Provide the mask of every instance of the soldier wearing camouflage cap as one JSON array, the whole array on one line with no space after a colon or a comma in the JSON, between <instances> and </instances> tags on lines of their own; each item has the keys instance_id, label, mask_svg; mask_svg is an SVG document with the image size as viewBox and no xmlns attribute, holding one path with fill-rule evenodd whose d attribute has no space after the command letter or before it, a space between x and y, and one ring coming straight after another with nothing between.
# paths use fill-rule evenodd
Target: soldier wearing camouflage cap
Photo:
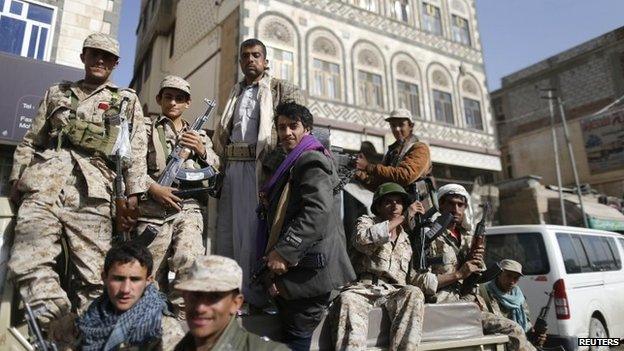
<instances>
[{"instance_id":1,"label":"soldier wearing camouflage cap","mask_svg":"<svg viewBox=\"0 0 624 351\"><path fill-rule=\"evenodd\" d=\"M250 351L289 350L283 345L260 337L245 330L236 320L237 313L243 303L244 298L241 292L243 277L242 269L234 260L223 256L212 255L198 257L190 268L185 274L185 278L174 287L182 292L186 305L186 314L189 331L176 347L175 351L198 350L235 350Z\"/></svg>"},{"instance_id":2,"label":"soldier wearing camouflage cap","mask_svg":"<svg viewBox=\"0 0 624 351\"><path fill-rule=\"evenodd\" d=\"M358 220L356 232L352 241L354 268L358 276L358 281L342 291L335 304L336 317L332 318L337 350L362 350L367 348L368 322L369 313L373 307L382 305L388 312L392 327L388 332L390 336L389 350L416 350L421 340L424 311L424 296L422 291L415 286L410 274L415 268L410 268L412 253L412 248L409 236L404 229L404 224L418 213L424 214L424 207L419 203L410 204L407 192L397 183L384 183L375 191L371 211L375 216L362 215Z\"/></svg>"},{"instance_id":3,"label":"soldier wearing camouflage cap","mask_svg":"<svg viewBox=\"0 0 624 351\"><path fill-rule=\"evenodd\" d=\"M30 129L16 149L10 179L12 200L19 205L13 246L9 266L23 300L44 307L38 318L44 329L53 329L56 322L69 315L72 310L82 311L96 297L102 293L103 286L100 277L105 254L110 247L113 234L111 191L115 174L113 163L116 145L125 145L123 172L129 209L135 207L138 201L138 194L145 193L147 141L141 105L134 91L118 87L108 79L118 63L119 45L115 39L100 33L93 33L85 39L80 57L84 65L84 79L74 82L67 81L51 86L45 93ZM61 239L66 241L71 252L64 253L69 257L72 286L72 293L65 292L59 283L59 276L55 270L58 255L62 252ZM125 129L125 124L117 118L122 107L122 101L127 101L125 109L126 122L134 127ZM125 224L130 225L131 220L126 218Z\"/></svg>"},{"instance_id":4,"label":"soldier wearing camouflage cap","mask_svg":"<svg viewBox=\"0 0 624 351\"><path fill-rule=\"evenodd\" d=\"M393 182L405 187L411 184L430 173L431 169L431 163L429 147L420 141L413 133L415 119L409 110L401 108L391 112L389 116L385 119L390 125L391 131L397 142L390 145L381 163L377 164L371 163L364 155L360 153L356 162L356 166L358 170L355 177L367 188L372 191L385 182Z\"/></svg>"},{"instance_id":5,"label":"soldier wearing camouflage cap","mask_svg":"<svg viewBox=\"0 0 624 351\"><path fill-rule=\"evenodd\" d=\"M168 276L170 271L178 273L190 267L195 258L210 251L209 241L206 249L203 242L204 217L203 213L207 204L206 195L183 199L173 194L174 188L160 186L157 181L165 168L168 156L178 143L192 151L192 155L185 161L183 168L198 169L211 166L217 169L220 161L212 149L212 143L204 130L191 132L189 122L182 116L191 104L191 86L185 79L174 75L167 75L161 82L156 101L160 108L160 115L153 120L146 118L148 141L147 163L149 175L148 184L149 197L142 200L140 206L142 214L137 225L139 234L149 225L156 227L159 233L149 247L154 259L155 267L159 267L154 275L161 288L168 296L174 307L174 311L180 320L184 318L183 298L170 286ZM179 188L198 188L197 182L180 181ZM176 274L176 279L181 275Z\"/></svg>"}]
</instances>

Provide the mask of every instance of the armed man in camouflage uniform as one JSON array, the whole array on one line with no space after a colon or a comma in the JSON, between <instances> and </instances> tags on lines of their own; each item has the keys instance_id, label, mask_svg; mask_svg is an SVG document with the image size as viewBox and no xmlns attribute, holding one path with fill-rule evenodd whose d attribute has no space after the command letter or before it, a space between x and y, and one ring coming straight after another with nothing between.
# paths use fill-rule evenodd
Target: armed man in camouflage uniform
<instances>
[{"instance_id":1,"label":"armed man in camouflage uniform","mask_svg":"<svg viewBox=\"0 0 624 351\"><path fill-rule=\"evenodd\" d=\"M204 130L196 131L189 131L190 124L183 118L183 114L190 105L191 101L190 83L180 77L169 75L162 80L156 100L161 108L161 115L153 121L146 119L149 125L148 132L148 145L147 164L150 177L148 181L150 198L140 203L141 215L138 227L138 233L142 233L146 226L150 224L158 228L158 234L153 242L148 247L154 258L155 276L161 290L166 291L175 308L175 312L179 317L183 317L183 299L174 290L169 288L168 275L170 271L176 273L176 278L182 270L191 266L196 257L204 254L206 250L202 241L204 224L202 212L207 202L207 196L199 196L192 198L182 199L173 194L176 188L160 186L157 182L166 166L167 158L177 143L192 150L193 154L185 162L182 168L198 169L208 166L218 167L219 159L212 150L212 144ZM202 187L202 183L181 181L180 188Z\"/></svg>"},{"instance_id":2,"label":"armed man in camouflage uniform","mask_svg":"<svg viewBox=\"0 0 624 351\"><path fill-rule=\"evenodd\" d=\"M21 204L18 210L14 241L9 266L23 299L35 305L44 304L45 312L38 317L44 328L53 320L83 308L102 292L101 273L105 255L111 244L113 229L111 211L114 173L111 154L115 151L109 147L119 141L130 147L124 167L125 191L128 196L128 207L134 208L138 201L137 194L145 192L146 164L146 135L140 103L132 90L119 88L108 80L118 62L119 46L116 39L96 32L85 39L81 59L85 66L85 78L76 82L64 82L50 87L45 94L31 128L15 151L13 168L10 178L13 195L21 193ZM54 271L56 259L62 250L62 240L66 243L73 278L67 292L61 286L58 273ZM120 139L122 124L118 117L122 99L128 99L126 114L130 136Z\"/></svg>"},{"instance_id":3,"label":"armed man in camouflage uniform","mask_svg":"<svg viewBox=\"0 0 624 351\"><path fill-rule=\"evenodd\" d=\"M437 282L428 281L422 285L418 284L423 290L437 290L437 303L444 303L464 301L469 302L476 302L483 311L485 305L483 300L477 297L474 292L460 297L459 291L462 281L475 272L484 269L483 255L485 250L483 246L477 247L472 259L468 259L473 236L469 232L470 228L469 219L465 214L469 207L470 196L462 185L455 184L448 184L438 188L438 197L441 214L450 213L454 216L448 229L434 240L427 251L428 261L433 262L430 266L430 271L436 275ZM482 312L481 318L483 329L485 334L499 333L508 335L510 339L509 345L511 350L536 350L533 346L529 343L522 328L516 323L505 318L497 316L489 312Z\"/></svg>"},{"instance_id":4,"label":"armed man in camouflage uniform","mask_svg":"<svg viewBox=\"0 0 624 351\"><path fill-rule=\"evenodd\" d=\"M408 215L411 219L418 213L424 213L424 209L419 202L409 205L407 192L397 183L384 183L375 192L371 210L376 216L365 215L359 218L356 233L353 239L353 245L356 251L354 259L354 268L358 275L358 281L341 292L337 308L339 312L336 329L336 350L365 350L367 345L368 317L370 310L376 306L382 306L388 311L392 322L390 330L390 350L412 350L417 348L421 338L424 309L424 296L420 289L412 285L409 278L412 250L409 237L402 227L407 220L404 215L404 209L409 207Z\"/></svg>"}]
</instances>

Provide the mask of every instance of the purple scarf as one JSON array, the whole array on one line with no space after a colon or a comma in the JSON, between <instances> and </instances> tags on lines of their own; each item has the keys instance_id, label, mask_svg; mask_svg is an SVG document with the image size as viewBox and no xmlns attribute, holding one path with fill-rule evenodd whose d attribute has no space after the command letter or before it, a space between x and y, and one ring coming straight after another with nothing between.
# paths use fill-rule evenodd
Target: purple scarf
<instances>
[{"instance_id":1,"label":"purple scarf","mask_svg":"<svg viewBox=\"0 0 624 351\"><path fill-rule=\"evenodd\" d=\"M321 152L328 157L331 157L331 153L311 134L303 137L300 143L289 153L273 175L271 177L260 189L260 195L269 201L271 199L275 190L275 186L283 176L285 176L302 154L307 151L314 150ZM257 259L261 258L264 254L266 246L268 242L268 234L270 228L266 218L259 217L257 241ZM259 204L259 208L264 205ZM260 208L258 212L261 212Z\"/></svg>"}]
</instances>

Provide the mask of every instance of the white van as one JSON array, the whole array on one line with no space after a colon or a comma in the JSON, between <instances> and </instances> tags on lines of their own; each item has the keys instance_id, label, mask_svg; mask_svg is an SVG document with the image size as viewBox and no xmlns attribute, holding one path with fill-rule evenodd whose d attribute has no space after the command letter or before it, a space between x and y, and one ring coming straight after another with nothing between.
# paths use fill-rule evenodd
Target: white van
<instances>
[{"instance_id":1,"label":"white van","mask_svg":"<svg viewBox=\"0 0 624 351\"><path fill-rule=\"evenodd\" d=\"M577 337L624 337L624 271L622 267L622 257L624 257L624 236L616 233L584 228L549 225L514 225L488 228L486 232L486 261L487 265L505 258L514 259L522 264L525 276L521 279L519 284L528 302L532 322L536 319L548 299L547 293L554 289L554 302L547 317L549 340L546 346L563 345L568 351L577 349Z\"/></svg>"}]
</instances>

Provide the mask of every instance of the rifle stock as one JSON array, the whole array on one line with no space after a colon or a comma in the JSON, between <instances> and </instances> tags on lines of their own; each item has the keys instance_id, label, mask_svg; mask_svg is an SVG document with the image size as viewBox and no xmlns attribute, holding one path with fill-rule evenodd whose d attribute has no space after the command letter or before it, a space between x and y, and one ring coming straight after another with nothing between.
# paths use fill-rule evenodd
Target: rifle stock
<instances>
[{"instance_id":1,"label":"rifle stock","mask_svg":"<svg viewBox=\"0 0 624 351\"><path fill-rule=\"evenodd\" d=\"M33 348L39 351L57 351L57 347L54 343L44 339L43 334L37 322L35 314L32 309L29 303L25 302L26 317L26 321L29 329L35 338Z\"/></svg>"}]
</instances>

